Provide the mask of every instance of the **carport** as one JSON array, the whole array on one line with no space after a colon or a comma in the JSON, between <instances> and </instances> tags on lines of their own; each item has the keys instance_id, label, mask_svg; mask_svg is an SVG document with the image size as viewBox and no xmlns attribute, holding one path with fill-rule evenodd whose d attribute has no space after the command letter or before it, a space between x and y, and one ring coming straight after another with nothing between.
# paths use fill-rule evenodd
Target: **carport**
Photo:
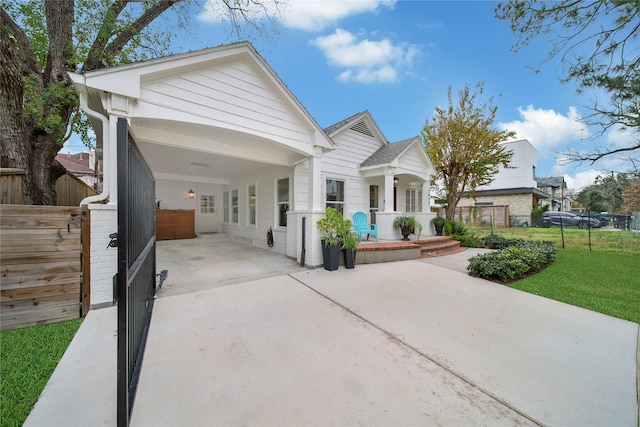
<instances>
[{"instance_id":1,"label":"carport","mask_svg":"<svg viewBox=\"0 0 640 427\"><path fill-rule=\"evenodd\" d=\"M225 233L241 241L260 246L265 242L267 227L272 227L275 238L274 251L296 258L301 254L302 237L301 216L322 215L320 157L335 146L305 109L249 43L239 43L84 73L71 75L83 108L91 120L98 139L98 150L104 157L105 181L103 194L83 200L91 208L91 264L101 268L91 268L91 305L109 303L112 277L115 272L115 254L107 249L109 229L114 227L117 210L116 125L118 118L125 117L156 182L156 201L161 208L195 211L195 230L196 234L214 232ZM312 245L318 235L306 229L306 264L320 265L319 245ZM278 215L285 211L288 223L278 222ZM106 206L93 203L108 201ZM212 204L203 210L205 201ZM286 181L284 191L279 185Z\"/></svg>"}]
</instances>

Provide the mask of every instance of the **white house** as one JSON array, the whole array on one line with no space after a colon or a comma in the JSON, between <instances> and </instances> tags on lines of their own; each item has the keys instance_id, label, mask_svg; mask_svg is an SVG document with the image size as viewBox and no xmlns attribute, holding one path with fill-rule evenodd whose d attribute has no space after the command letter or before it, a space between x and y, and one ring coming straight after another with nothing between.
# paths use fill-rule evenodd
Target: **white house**
<instances>
[{"instance_id":1,"label":"white house","mask_svg":"<svg viewBox=\"0 0 640 427\"><path fill-rule=\"evenodd\" d=\"M82 203L89 206L91 222L91 305L107 304L112 298L112 277L116 271L116 249L106 249L110 233L117 231L116 120L121 117L126 118L154 175L156 182L156 199L161 209L195 210L195 233L221 232L243 242L266 248L266 232L271 227L274 237L273 250L299 260L302 249L302 224L305 217L306 266L322 265L320 234L315 225L327 206L334 206L348 217L357 210L367 212L378 225L380 239L400 239L400 233L391 227L394 217L409 213L423 224L424 234L430 234L429 189L434 168L417 137L394 143L388 142L367 110L323 130L249 43L239 43L84 73L71 75L83 109L91 119L104 157L104 189L100 195L85 199Z\"/></svg>"},{"instance_id":2,"label":"white house","mask_svg":"<svg viewBox=\"0 0 640 427\"><path fill-rule=\"evenodd\" d=\"M492 183L477 188L474 198L463 197L457 206L507 206L509 211L509 224L513 225L523 221L531 222L531 215L532 207L540 200L547 199L549 195L538 189L538 184L535 177L535 172L537 161L537 151L527 139L502 143L505 148L514 152L508 169L501 166Z\"/></svg>"}]
</instances>

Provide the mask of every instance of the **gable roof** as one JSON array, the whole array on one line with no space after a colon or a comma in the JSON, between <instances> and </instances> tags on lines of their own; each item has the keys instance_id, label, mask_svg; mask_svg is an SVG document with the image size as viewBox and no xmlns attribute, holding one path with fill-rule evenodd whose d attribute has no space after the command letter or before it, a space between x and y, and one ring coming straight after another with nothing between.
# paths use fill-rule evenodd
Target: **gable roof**
<instances>
[{"instance_id":1,"label":"gable roof","mask_svg":"<svg viewBox=\"0 0 640 427\"><path fill-rule=\"evenodd\" d=\"M387 143L375 152L359 166L362 168L381 165L390 163L401 155L411 144L415 139L415 137L392 143Z\"/></svg>"},{"instance_id":2,"label":"gable roof","mask_svg":"<svg viewBox=\"0 0 640 427\"><path fill-rule=\"evenodd\" d=\"M565 183L564 177L550 177L546 178L535 178L536 182L537 182L538 186L549 187L566 187L566 181Z\"/></svg>"},{"instance_id":3,"label":"gable roof","mask_svg":"<svg viewBox=\"0 0 640 427\"><path fill-rule=\"evenodd\" d=\"M364 110L324 129L325 133L330 137L332 137L344 130L349 129L380 140L380 141L387 142L387 140L368 110Z\"/></svg>"},{"instance_id":4,"label":"gable roof","mask_svg":"<svg viewBox=\"0 0 640 427\"><path fill-rule=\"evenodd\" d=\"M70 172L74 173L93 174L96 172L90 163L91 154L87 152L81 152L83 153L70 154L58 153L55 158L62 166ZM99 168L101 165L99 163Z\"/></svg>"},{"instance_id":5,"label":"gable roof","mask_svg":"<svg viewBox=\"0 0 640 427\"><path fill-rule=\"evenodd\" d=\"M180 78L185 74L196 73L201 70L235 61L246 64L266 83L265 90L270 91L280 97L290 110L300 118L300 122L315 132L312 143L326 150L335 150L335 145L307 110L264 59L249 42L240 42L231 44L163 57L91 71L83 74L69 73L77 92L88 93L90 107L105 114L107 109L101 95L104 92L139 100L145 86L173 78ZM155 117L145 117L150 120Z\"/></svg>"}]
</instances>

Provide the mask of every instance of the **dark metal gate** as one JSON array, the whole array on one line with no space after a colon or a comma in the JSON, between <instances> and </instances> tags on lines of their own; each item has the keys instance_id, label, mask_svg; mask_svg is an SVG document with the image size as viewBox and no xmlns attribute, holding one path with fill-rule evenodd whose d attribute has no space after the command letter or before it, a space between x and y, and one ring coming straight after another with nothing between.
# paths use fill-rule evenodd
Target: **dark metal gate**
<instances>
[{"instance_id":1,"label":"dark metal gate","mask_svg":"<svg viewBox=\"0 0 640 427\"><path fill-rule=\"evenodd\" d=\"M125 118L119 118L117 125L118 205L118 272L116 278L116 296L118 304L118 339L117 422L118 426L128 426L133 405L151 317L155 292L156 249L155 244L155 184L153 176L138 147Z\"/></svg>"}]
</instances>

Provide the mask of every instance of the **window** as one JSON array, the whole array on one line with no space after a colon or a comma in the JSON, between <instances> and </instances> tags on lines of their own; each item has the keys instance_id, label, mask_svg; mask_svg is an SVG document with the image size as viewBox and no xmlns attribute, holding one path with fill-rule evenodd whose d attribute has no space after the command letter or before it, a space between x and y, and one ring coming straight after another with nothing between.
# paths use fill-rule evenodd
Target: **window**
<instances>
[{"instance_id":1,"label":"window","mask_svg":"<svg viewBox=\"0 0 640 427\"><path fill-rule=\"evenodd\" d=\"M370 209L378 209L378 198L379 200L378 193L379 189L377 185L370 185Z\"/></svg>"},{"instance_id":2,"label":"window","mask_svg":"<svg viewBox=\"0 0 640 427\"><path fill-rule=\"evenodd\" d=\"M231 203L232 215L231 222L234 223L238 223L238 190L236 189L237 190L232 190L231 195Z\"/></svg>"},{"instance_id":3,"label":"window","mask_svg":"<svg viewBox=\"0 0 640 427\"><path fill-rule=\"evenodd\" d=\"M336 209L336 211L343 214L344 212L344 204L345 200L344 191L344 181L335 180L331 179L326 179L326 207L332 207Z\"/></svg>"},{"instance_id":4,"label":"window","mask_svg":"<svg viewBox=\"0 0 640 427\"><path fill-rule=\"evenodd\" d=\"M229 193L228 191L223 193L223 222L229 222Z\"/></svg>"},{"instance_id":5,"label":"window","mask_svg":"<svg viewBox=\"0 0 640 427\"><path fill-rule=\"evenodd\" d=\"M201 213L215 213L215 196L209 195L201 195Z\"/></svg>"},{"instance_id":6,"label":"window","mask_svg":"<svg viewBox=\"0 0 640 427\"><path fill-rule=\"evenodd\" d=\"M410 188L406 190L406 207L405 212L422 212L422 188Z\"/></svg>"},{"instance_id":7,"label":"window","mask_svg":"<svg viewBox=\"0 0 640 427\"><path fill-rule=\"evenodd\" d=\"M256 225L256 187L257 186L253 185L248 187L248 225Z\"/></svg>"},{"instance_id":8,"label":"window","mask_svg":"<svg viewBox=\"0 0 640 427\"><path fill-rule=\"evenodd\" d=\"M277 180L277 195L278 217L278 226L285 227L287 226L287 213L289 209L289 178Z\"/></svg>"}]
</instances>

